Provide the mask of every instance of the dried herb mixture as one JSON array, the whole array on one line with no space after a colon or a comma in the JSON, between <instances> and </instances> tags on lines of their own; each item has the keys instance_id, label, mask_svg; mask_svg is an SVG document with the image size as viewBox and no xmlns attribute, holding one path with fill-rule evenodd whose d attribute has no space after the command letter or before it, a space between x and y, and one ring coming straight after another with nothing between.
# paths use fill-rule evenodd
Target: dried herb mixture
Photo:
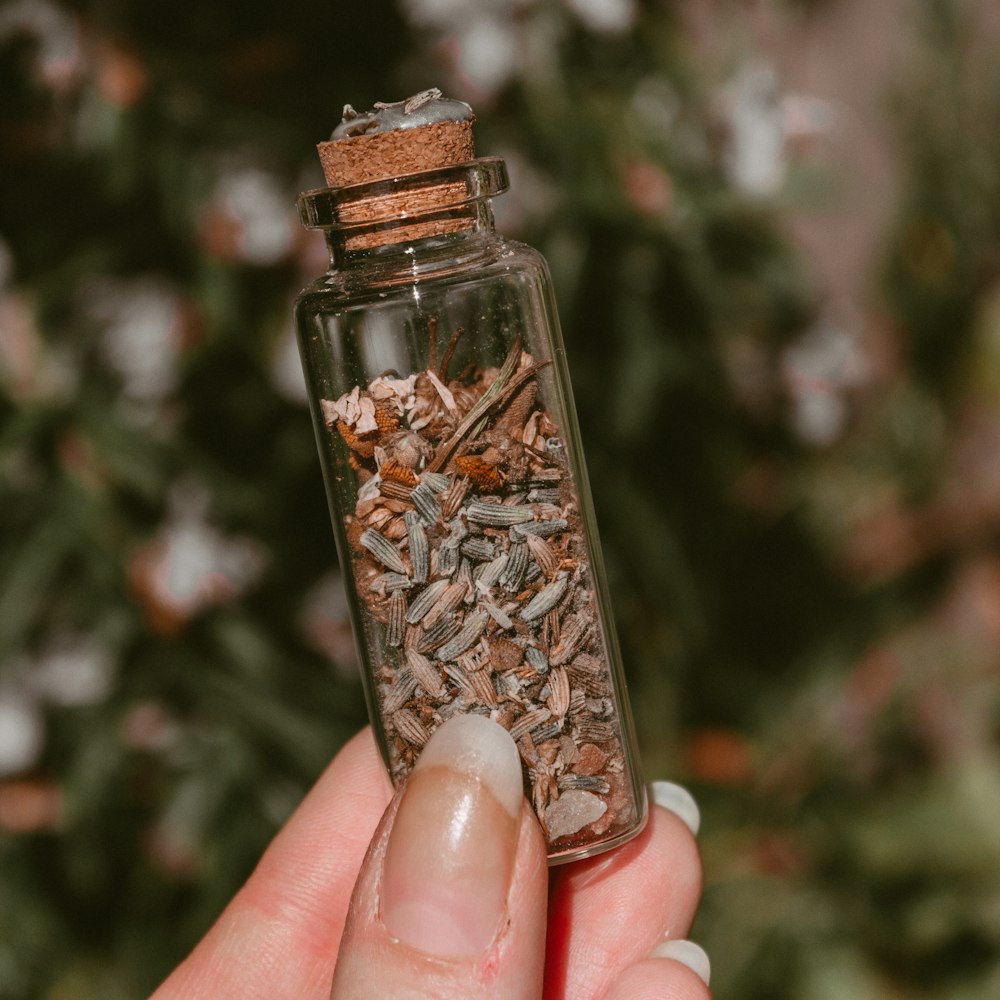
<instances>
[{"instance_id":1,"label":"dried herb mixture","mask_svg":"<svg viewBox=\"0 0 1000 1000\"><path fill-rule=\"evenodd\" d=\"M393 780L404 777L436 726L456 712L485 714L506 727L518 745L525 768L527 790L553 849L566 850L632 826L636 810L626 772L616 706L576 495L559 427L539 399L538 374L544 369L515 342L501 368L470 366L454 379L447 376L460 331L450 341L439 363L432 323L429 367L404 379L383 375L335 400L321 401L326 426L344 440L361 484L347 529L355 579L375 657L378 708L387 738Z\"/></svg>"}]
</instances>

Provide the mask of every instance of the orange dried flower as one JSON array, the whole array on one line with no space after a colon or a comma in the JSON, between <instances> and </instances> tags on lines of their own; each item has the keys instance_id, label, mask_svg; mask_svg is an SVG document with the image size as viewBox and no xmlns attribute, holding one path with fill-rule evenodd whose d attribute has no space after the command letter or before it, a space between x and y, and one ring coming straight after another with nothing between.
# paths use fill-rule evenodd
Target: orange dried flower
<instances>
[{"instance_id":1,"label":"orange dried flower","mask_svg":"<svg viewBox=\"0 0 1000 1000\"><path fill-rule=\"evenodd\" d=\"M379 433L384 434L397 429L400 424L400 419L394 409L382 402L375 403L375 420L379 429Z\"/></svg>"},{"instance_id":2,"label":"orange dried flower","mask_svg":"<svg viewBox=\"0 0 1000 1000\"><path fill-rule=\"evenodd\" d=\"M362 457L369 458L373 457L377 434L369 433L359 436L344 420L338 419L336 424L337 429L350 448Z\"/></svg>"},{"instance_id":3,"label":"orange dried flower","mask_svg":"<svg viewBox=\"0 0 1000 1000\"><path fill-rule=\"evenodd\" d=\"M380 475L383 482L394 482L406 486L415 487L418 481L416 476L412 469L406 467L395 461L388 461L383 463L380 470Z\"/></svg>"},{"instance_id":4,"label":"orange dried flower","mask_svg":"<svg viewBox=\"0 0 1000 1000\"><path fill-rule=\"evenodd\" d=\"M506 481L504 473L497 466L489 464L480 456L458 456L453 462L460 474L467 476L480 492L496 492L502 489Z\"/></svg>"}]
</instances>

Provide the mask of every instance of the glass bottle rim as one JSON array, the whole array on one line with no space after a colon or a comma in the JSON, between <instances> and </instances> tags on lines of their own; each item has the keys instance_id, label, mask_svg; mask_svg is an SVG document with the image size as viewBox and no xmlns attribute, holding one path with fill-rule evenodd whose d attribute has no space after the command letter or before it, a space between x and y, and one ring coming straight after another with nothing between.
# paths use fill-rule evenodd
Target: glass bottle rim
<instances>
[{"instance_id":1,"label":"glass bottle rim","mask_svg":"<svg viewBox=\"0 0 1000 1000\"><path fill-rule=\"evenodd\" d=\"M476 202L504 193L510 187L505 161L500 157L482 157L465 163L369 182L333 188L312 189L301 193L297 202L301 221L304 228L347 233L368 229L383 224L425 217L429 214L453 214ZM365 205L364 218L358 218L357 208ZM416 207L407 207L410 195ZM433 200L433 208L427 207L428 196Z\"/></svg>"}]
</instances>

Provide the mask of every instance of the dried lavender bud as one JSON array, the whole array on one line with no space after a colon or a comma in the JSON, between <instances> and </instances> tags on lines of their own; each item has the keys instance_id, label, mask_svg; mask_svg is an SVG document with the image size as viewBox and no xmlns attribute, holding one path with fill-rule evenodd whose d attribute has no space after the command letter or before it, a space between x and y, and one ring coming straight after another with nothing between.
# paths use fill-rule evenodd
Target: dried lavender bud
<instances>
[{"instance_id":1,"label":"dried lavender bud","mask_svg":"<svg viewBox=\"0 0 1000 1000\"><path fill-rule=\"evenodd\" d=\"M581 615L571 615L561 628L559 641L551 651L549 659L551 665L558 666L570 660L585 639L590 625Z\"/></svg>"},{"instance_id":2,"label":"dried lavender bud","mask_svg":"<svg viewBox=\"0 0 1000 1000\"><path fill-rule=\"evenodd\" d=\"M459 563L460 550L458 543L447 542L442 544L438 550L437 572L446 576L451 576L457 570Z\"/></svg>"},{"instance_id":3,"label":"dried lavender bud","mask_svg":"<svg viewBox=\"0 0 1000 1000\"><path fill-rule=\"evenodd\" d=\"M395 678L395 683L390 686L382 688L383 695L382 710L386 716L391 717L396 711L404 706L413 696L416 690L417 682L410 672L405 669L396 673Z\"/></svg>"},{"instance_id":4,"label":"dried lavender bud","mask_svg":"<svg viewBox=\"0 0 1000 1000\"><path fill-rule=\"evenodd\" d=\"M495 544L486 538L480 537L468 537L461 544L461 553L474 561L481 562L491 560L496 556Z\"/></svg>"},{"instance_id":5,"label":"dried lavender bud","mask_svg":"<svg viewBox=\"0 0 1000 1000\"><path fill-rule=\"evenodd\" d=\"M429 629L433 628L437 621L454 611L461 604L466 592L466 585L459 583L449 583L446 578L443 582L447 585L438 600L426 615L423 623L425 628Z\"/></svg>"},{"instance_id":6,"label":"dried lavender bud","mask_svg":"<svg viewBox=\"0 0 1000 1000\"><path fill-rule=\"evenodd\" d=\"M422 653L436 649L448 642L462 629L462 620L460 616L455 614L451 614L443 618L427 631L417 645L417 650Z\"/></svg>"},{"instance_id":7,"label":"dried lavender bud","mask_svg":"<svg viewBox=\"0 0 1000 1000\"><path fill-rule=\"evenodd\" d=\"M360 544L364 547L379 561L389 569L405 575L407 571L407 567L395 546L377 531L370 528L364 531L360 538Z\"/></svg>"},{"instance_id":8,"label":"dried lavender bud","mask_svg":"<svg viewBox=\"0 0 1000 1000\"><path fill-rule=\"evenodd\" d=\"M441 495L442 515L447 521L454 517L464 501L470 488L470 480L466 476L454 480L451 485Z\"/></svg>"},{"instance_id":9,"label":"dried lavender bud","mask_svg":"<svg viewBox=\"0 0 1000 1000\"><path fill-rule=\"evenodd\" d=\"M418 624L428 614L444 591L448 588L449 584L446 579L439 579L429 584L411 604L406 617L407 622L412 625Z\"/></svg>"},{"instance_id":10,"label":"dried lavender bud","mask_svg":"<svg viewBox=\"0 0 1000 1000\"><path fill-rule=\"evenodd\" d=\"M492 527L509 527L515 524L520 524L533 520L534 512L530 506L507 506L477 501L472 501L466 507L467 517L470 522Z\"/></svg>"},{"instance_id":11,"label":"dried lavender bud","mask_svg":"<svg viewBox=\"0 0 1000 1000\"><path fill-rule=\"evenodd\" d=\"M532 534L528 534L524 536L524 546L534 559L541 571L548 576L554 575L559 565L559 557L550 544L542 537Z\"/></svg>"},{"instance_id":12,"label":"dried lavender bud","mask_svg":"<svg viewBox=\"0 0 1000 1000\"><path fill-rule=\"evenodd\" d=\"M437 522L440 515L440 507L433 489L427 482L425 473L425 479L411 492L410 497L416 509L428 527L433 527Z\"/></svg>"},{"instance_id":13,"label":"dried lavender bud","mask_svg":"<svg viewBox=\"0 0 1000 1000\"><path fill-rule=\"evenodd\" d=\"M545 615L559 603L568 586L568 578L564 574L545 586L521 611L520 616L525 621L533 621Z\"/></svg>"},{"instance_id":14,"label":"dried lavender bud","mask_svg":"<svg viewBox=\"0 0 1000 1000\"><path fill-rule=\"evenodd\" d=\"M529 558L528 546L523 542L513 542L508 551L509 558L503 572L500 576L498 582L504 590L515 593L519 590L528 566Z\"/></svg>"},{"instance_id":15,"label":"dried lavender bud","mask_svg":"<svg viewBox=\"0 0 1000 1000\"><path fill-rule=\"evenodd\" d=\"M549 686L550 692L547 698L547 705L554 716L561 718L567 714L570 704L570 683L568 673L563 668L556 668L551 673L549 679Z\"/></svg>"},{"instance_id":16,"label":"dried lavender bud","mask_svg":"<svg viewBox=\"0 0 1000 1000\"><path fill-rule=\"evenodd\" d=\"M389 646L396 647L402 646L405 628L406 600L402 591L398 590L393 592L389 600L389 616L386 634L386 641Z\"/></svg>"},{"instance_id":17,"label":"dried lavender bud","mask_svg":"<svg viewBox=\"0 0 1000 1000\"><path fill-rule=\"evenodd\" d=\"M488 591L498 580L506 567L509 558L508 553L504 552L490 562L477 566L473 576L477 589L483 592Z\"/></svg>"},{"instance_id":18,"label":"dried lavender bud","mask_svg":"<svg viewBox=\"0 0 1000 1000\"><path fill-rule=\"evenodd\" d=\"M426 533L418 515L415 511L407 511L404 516L407 533L414 583L422 583L426 581L429 567L429 549Z\"/></svg>"},{"instance_id":19,"label":"dried lavender bud","mask_svg":"<svg viewBox=\"0 0 1000 1000\"><path fill-rule=\"evenodd\" d=\"M568 527L568 521L563 518L554 518L548 520L531 522L518 525L516 530L524 535L533 535L541 537L548 537L554 534L565 531Z\"/></svg>"},{"instance_id":20,"label":"dried lavender bud","mask_svg":"<svg viewBox=\"0 0 1000 1000\"><path fill-rule=\"evenodd\" d=\"M468 649L480 637L489 621L489 614L485 611L478 611L469 615L461 629L447 642L438 650L437 655L439 660L449 660Z\"/></svg>"},{"instance_id":21,"label":"dried lavender bud","mask_svg":"<svg viewBox=\"0 0 1000 1000\"><path fill-rule=\"evenodd\" d=\"M601 794L607 794L610 789L609 783L601 777L575 774L563 774L558 779L558 786L561 791L572 789L577 789L594 792Z\"/></svg>"},{"instance_id":22,"label":"dried lavender bud","mask_svg":"<svg viewBox=\"0 0 1000 1000\"><path fill-rule=\"evenodd\" d=\"M406 709L398 709L391 717L392 725L403 739L419 747L424 745L429 737L429 733L412 712Z\"/></svg>"},{"instance_id":23,"label":"dried lavender bud","mask_svg":"<svg viewBox=\"0 0 1000 1000\"><path fill-rule=\"evenodd\" d=\"M440 473L424 472L422 480L432 492L439 494L448 489L451 484L450 476Z\"/></svg>"},{"instance_id":24,"label":"dried lavender bud","mask_svg":"<svg viewBox=\"0 0 1000 1000\"><path fill-rule=\"evenodd\" d=\"M441 699L445 697L446 691L439 672L429 659L413 649L406 649L405 654L405 660L411 674L417 684L430 696Z\"/></svg>"},{"instance_id":25,"label":"dried lavender bud","mask_svg":"<svg viewBox=\"0 0 1000 1000\"><path fill-rule=\"evenodd\" d=\"M409 577L402 573L394 572L387 572L375 578L370 585L371 591L380 596L386 596L395 590L404 589L409 589L413 586L413 582Z\"/></svg>"},{"instance_id":26,"label":"dried lavender bud","mask_svg":"<svg viewBox=\"0 0 1000 1000\"><path fill-rule=\"evenodd\" d=\"M540 707L526 713L520 717L510 730L510 734L516 741L529 732L538 725L547 721L551 718L551 712L548 708Z\"/></svg>"}]
</instances>

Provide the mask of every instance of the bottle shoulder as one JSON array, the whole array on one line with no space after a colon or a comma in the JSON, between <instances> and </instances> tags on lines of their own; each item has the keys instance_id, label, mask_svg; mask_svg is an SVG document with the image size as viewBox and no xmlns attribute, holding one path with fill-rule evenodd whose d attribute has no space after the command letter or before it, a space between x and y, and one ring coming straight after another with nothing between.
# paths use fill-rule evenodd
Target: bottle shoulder
<instances>
[{"instance_id":1,"label":"bottle shoulder","mask_svg":"<svg viewBox=\"0 0 1000 1000\"><path fill-rule=\"evenodd\" d=\"M496 257L496 263L506 268L521 267L535 269L547 275L548 267L546 260L540 251L530 245L513 240L500 240L501 248Z\"/></svg>"},{"instance_id":2,"label":"bottle shoulder","mask_svg":"<svg viewBox=\"0 0 1000 1000\"><path fill-rule=\"evenodd\" d=\"M421 267L419 262L398 262L391 267L382 260L340 269L332 268L301 290L296 301L300 308L304 303L347 304L354 306L413 296L415 288L429 290L444 287L507 280L544 284L549 281L548 265L541 253L529 245L516 241L497 238L475 256L462 259L435 261L433 266Z\"/></svg>"}]
</instances>

